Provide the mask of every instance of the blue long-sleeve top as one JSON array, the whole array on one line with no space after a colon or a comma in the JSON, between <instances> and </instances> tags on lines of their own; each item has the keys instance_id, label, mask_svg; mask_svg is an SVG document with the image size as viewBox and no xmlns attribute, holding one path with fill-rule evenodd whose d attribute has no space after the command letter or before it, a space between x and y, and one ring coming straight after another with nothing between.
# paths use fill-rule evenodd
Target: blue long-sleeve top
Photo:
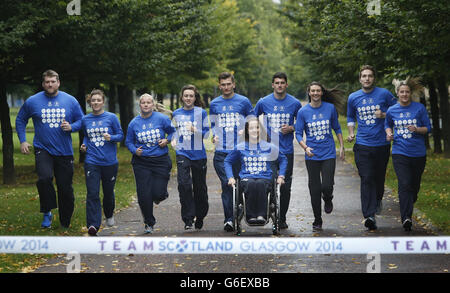
<instances>
[{"instance_id":1,"label":"blue long-sleeve top","mask_svg":"<svg viewBox=\"0 0 450 293\"><path fill-rule=\"evenodd\" d=\"M258 144L252 144L248 142L244 142L237 145L236 150L231 151L226 157L224 161L225 171L228 178L233 178L232 164L239 160L241 164L239 176L241 179L246 178L255 178L272 179L272 171L271 164L278 159L279 165L279 175L284 176L285 174L288 162L286 156L279 152L279 148L273 144L261 140Z\"/></svg>"},{"instance_id":2,"label":"blue long-sleeve top","mask_svg":"<svg viewBox=\"0 0 450 293\"><path fill-rule=\"evenodd\" d=\"M129 123L125 143L127 147L132 154L136 154L136 150L141 146L143 151L142 156L157 157L168 153L168 147L166 146L162 148L158 146L158 141L165 138L170 141L175 131L175 129L169 117L159 112L152 112L149 118L144 118L140 115L136 117Z\"/></svg>"},{"instance_id":3,"label":"blue long-sleeve top","mask_svg":"<svg viewBox=\"0 0 450 293\"><path fill-rule=\"evenodd\" d=\"M253 106L247 97L235 93L230 99L226 99L220 96L211 101L210 106L210 110L211 130L214 136L218 137L219 141L216 147L216 152L221 152L228 153L236 148L236 146L239 142L240 137L239 132L244 129L246 120L248 116L254 116Z\"/></svg>"},{"instance_id":4,"label":"blue long-sleeve top","mask_svg":"<svg viewBox=\"0 0 450 293\"><path fill-rule=\"evenodd\" d=\"M16 119L16 130L20 143L26 142L26 128L29 118L32 118L35 132L33 142L34 147L43 149L52 155L59 156L66 156L73 155L71 132L62 130L60 125L64 121L70 122L72 128L72 132L78 131L81 126L81 120L84 114L77 100L72 96L62 91L58 91L57 95L53 97L48 96L42 91L28 98L20 109Z\"/></svg>"},{"instance_id":5,"label":"blue long-sleeve top","mask_svg":"<svg viewBox=\"0 0 450 293\"><path fill-rule=\"evenodd\" d=\"M83 117L81 124L81 127L84 134L84 138L83 142L87 149L85 163L103 166L110 166L118 163L117 156L117 142L121 142L123 139L123 132L119 120L115 114L106 111L99 115L89 114ZM111 136L108 142L103 135L107 133Z\"/></svg>"},{"instance_id":6,"label":"blue long-sleeve top","mask_svg":"<svg viewBox=\"0 0 450 293\"><path fill-rule=\"evenodd\" d=\"M381 110L382 112L386 112L388 108L397 102L394 96L387 89L376 87L370 93L366 93L361 89L349 95L347 107L347 121L348 125L353 125L357 122L358 123L356 137L356 143L367 146L381 146L391 144L386 139L384 128L385 118L376 118L375 113L376 110Z\"/></svg>"},{"instance_id":7,"label":"blue long-sleeve top","mask_svg":"<svg viewBox=\"0 0 450 293\"><path fill-rule=\"evenodd\" d=\"M294 134L293 132L285 134L281 133L280 129L282 125L286 124L287 125L294 126L294 121L300 108L302 107L300 101L286 93L286 97L280 100L274 97L273 93L260 99L255 106L254 111L256 116L263 114L265 119L264 120L268 134L271 135L271 141L274 143L277 138L280 150L284 154L293 154L293 144ZM273 137L273 134L278 134L277 137Z\"/></svg>"},{"instance_id":8,"label":"blue long-sleeve top","mask_svg":"<svg viewBox=\"0 0 450 293\"><path fill-rule=\"evenodd\" d=\"M299 143L303 138L303 132L306 132L306 145L312 148L313 157L308 157L305 153L305 160L324 160L334 158L336 158L336 154L335 143L333 137L332 130L335 130L336 135L342 133L338 118L338 114L333 104L325 102L322 102L320 106L316 108L313 107L309 104L301 108L298 113L295 129L296 129L296 138Z\"/></svg>"},{"instance_id":9,"label":"blue long-sleeve top","mask_svg":"<svg viewBox=\"0 0 450 293\"><path fill-rule=\"evenodd\" d=\"M185 156L193 160L206 159L206 153L203 141L203 139L208 137L209 131L209 124L207 112L203 109L199 107L195 107L189 111L182 108L175 110L172 115L177 132L173 135L177 142L176 147L176 154ZM190 126L191 125L195 126L199 131L192 133Z\"/></svg>"},{"instance_id":10,"label":"blue long-sleeve top","mask_svg":"<svg viewBox=\"0 0 450 293\"><path fill-rule=\"evenodd\" d=\"M409 125L413 125L417 127L427 127L429 133L431 130L431 124L426 109L423 104L415 102L411 102L411 104L407 106L401 106L399 103L389 108L386 114L385 124L385 128L391 128L394 134L394 138L392 148L392 154L398 154L410 157L421 157L426 155L425 135L409 131L407 127Z\"/></svg>"}]
</instances>

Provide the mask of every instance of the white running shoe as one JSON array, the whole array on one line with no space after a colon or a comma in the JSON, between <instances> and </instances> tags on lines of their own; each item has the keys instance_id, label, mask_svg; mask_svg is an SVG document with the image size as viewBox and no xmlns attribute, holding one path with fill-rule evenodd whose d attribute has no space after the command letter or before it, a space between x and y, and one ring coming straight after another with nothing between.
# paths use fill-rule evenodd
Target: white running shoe
<instances>
[{"instance_id":1,"label":"white running shoe","mask_svg":"<svg viewBox=\"0 0 450 293\"><path fill-rule=\"evenodd\" d=\"M106 221L106 225L110 227L114 226L115 224L114 216L110 217L112 218L107 218Z\"/></svg>"}]
</instances>

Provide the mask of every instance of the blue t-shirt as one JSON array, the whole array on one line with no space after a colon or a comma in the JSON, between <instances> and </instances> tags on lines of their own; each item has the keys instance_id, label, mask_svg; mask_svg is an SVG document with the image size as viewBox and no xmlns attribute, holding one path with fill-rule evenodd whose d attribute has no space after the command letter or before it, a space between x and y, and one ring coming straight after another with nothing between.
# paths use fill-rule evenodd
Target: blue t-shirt
<instances>
[{"instance_id":1,"label":"blue t-shirt","mask_svg":"<svg viewBox=\"0 0 450 293\"><path fill-rule=\"evenodd\" d=\"M308 157L305 152L305 160L325 160L333 158L336 158L336 154L335 143L333 138L332 129L338 134L342 133L338 118L338 114L333 104L325 102L322 102L318 108L314 108L309 104L301 108L298 113L295 129L296 129L296 139L300 142L303 138L303 132L306 132L306 145L312 148L313 157Z\"/></svg>"},{"instance_id":2,"label":"blue t-shirt","mask_svg":"<svg viewBox=\"0 0 450 293\"><path fill-rule=\"evenodd\" d=\"M254 110L256 117L264 113L264 125L266 126L268 135L271 137L271 143L279 145L280 152L284 154L293 154L293 143L294 133L282 134L280 130L281 126L286 124L292 126L294 125L294 118L296 118L298 112L301 107L301 103L294 97L286 93L286 97L280 100L276 98L273 93L260 99L257 103ZM276 137L272 134L280 134Z\"/></svg>"},{"instance_id":3,"label":"blue t-shirt","mask_svg":"<svg viewBox=\"0 0 450 293\"><path fill-rule=\"evenodd\" d=\"M132 154L136 154L136 150L141 146L143 151L142 156L156 157L164 155L168 153L168 147L166 146L163 148L159 147L158 141L165 138L170 141L175 131L170 119L168 116L159 112L152 112L151 116L147 118L144 118L140 115L136 117L129 123L125 143L127 147Z\"/></svg>"},{"instance_id":4,"label":"blue t-shirt","mask_svg":"<svg viewBox=\"0 0 450 293\"><path fill-rule=\"evenodd\" d=\"M431 127L429 118L426 109L423 104L415 102L411 102L411 104L407 106L401 106L399 103L389 108L386 114L385 128L391 128L393 131L394 137L392 149L392 154L398 154L413 157L421 157L426 155L425 136L421 134L410 132L407 127L409 125L413 125L417 127L427 127L429 133L431 131Z\"/></svg>"},{"instance_id":5,"label":"blue t-shirt","mask_svg":"<svg viewBox=\"0 0 450 293\"><path fill-rule=\"evenodd\" d=\"M231 151L224 160L225 171L228 179L234 177L233 174L232 166L238 159L241 164L239 175L240 179L249 178L255 178L272 179L272 165L279 157L280 170L278 174L284 176L287 168L287 159L285 155L279 152L279 148L273 144L269 143L265 141L261 141L255 145L248 142L245 142L238 144L236 150Z\"/></svg>"},{"instance_id":6,"label":"blue t-shirt","mask_svg":"<svg viewBox=\"0 0 450 293\"><path fill-rule=\"evenodd\" d=\"M356 143L367 146L381 146L391 144L386 139L386 135L384 129L384 118L376 118L375 111L379 109L383 112L386 112L388 108L397 102L395 98L387 89L376 87L369 93L366 93L361 89L349 95L347 107L347 124L358 122L356 137Z\"/></svg>"},{"instance_id":7,"label":"blue t-shirt","mask_svg":"<svg viewBox=\"0 0 450 293\"><path fill-rule=\"evenodd\" d=\"M207 117L207 112L203 109L199 107L195 107L190 110L186 110L183 108L178 109L173 112L173 121L177 130L178 131L174 134L177 141L176 148L176 155L182 155L192 160L206 159L206 152L204 147L203 140L207 135L209 131L209 125ZM191 130L190 124L199 129L194 134Z\"/></svg>"},{"instance_id":8,"label":"blue t-shirt","mask_svg":"<svg viewBox=\"0 0 450 293\"><path fill-rule=\"evenodd\" d=\"M246 118L250 115L254 115L253 107L248 98L239 94L235 94L231 99L224 99L221 95L210 102L210 113L211 127L213 135L218 137L219 141L216 146L216 151L227 153L235 149L240 140L239 132L244 129Z\"/></svg>"},{"instance_id":9,"label":"blue t-shirt","mask_svg":"<svg viewBox=\"0 0 450 293\"><path fill-rule=\"evenodd\" d=\"M110 112L105 112L99 115L89 114L83 117L81 124L82 130L84 134L84 138L83 142L87 149L85 163L102 166L110 166L118 163L117 156L117 142L123 141L123 132L121 128L120 123L116 115ZM111 137L110 141L106 140L102 134L109 133Z\"/></svg>"},{"instance_id":10,"label":"blue t-shirt","mask_svg":"<svg viewBox=\"0 0 450 293\"><path fill-rule=\"evenodd\" d=\"M52 155L59 156L66 156L73 155L73 150L71 132L63 131L60 125L64 121L71 123L72 128L72 132L78 131L81 125L81 120L84 114L77 100L72 96L62 91L58 91L58 94L54 97L47 96L44 91L42 91L28 98L20 109L16 119L16 129L20 143L26 142L26 126L30 117L32 118L35 131L33 142L34 147L43 149Z\"/></svg>"}]
</instances>

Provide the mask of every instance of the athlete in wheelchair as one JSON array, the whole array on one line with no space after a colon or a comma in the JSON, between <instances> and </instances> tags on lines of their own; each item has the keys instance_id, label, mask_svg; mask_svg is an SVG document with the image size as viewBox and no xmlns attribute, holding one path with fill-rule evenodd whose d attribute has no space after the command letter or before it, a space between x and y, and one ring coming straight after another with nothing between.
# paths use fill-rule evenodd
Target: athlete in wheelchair
<instances>
[{"instance_id":1,"label":"athlete in wheelchair","mask_svg":"<svg viewBox=\"0 0 450 293\"><path fill-rule=\"evenodd\" d=\"M273 228L272 230L274 235L279 233L280 212L279 195L280 185L284 183L284 176L287 165L287 159L284 155L280 153L278 147L262 139L262 128L257 118L247 120L245 127L245 142L238 144L235 150L229 153L224 162L226 174L229 180L228 184L233 186L233 225L237 235L241 234L241 227L240 223L243 217L249 226L265 226L272 218ZM233 178L232 164L239 160L241 164L239 179ZM277 168L276 163L279 162L279 174L275 176Z\"/></svg>"}]
</instances>

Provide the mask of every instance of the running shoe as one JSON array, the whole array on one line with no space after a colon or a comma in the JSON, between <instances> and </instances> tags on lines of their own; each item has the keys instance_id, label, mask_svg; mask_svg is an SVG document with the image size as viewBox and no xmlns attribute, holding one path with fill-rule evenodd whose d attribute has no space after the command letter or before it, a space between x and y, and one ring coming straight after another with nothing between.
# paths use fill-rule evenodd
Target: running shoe
<instances>
[{"instance_id":1,"label":"running shoe","mask_svg":"<svg viewBox=\"0 0 450 293\"><path fill-rule=\"evenodd\" d=\"M224 223L224 230L228 232L233 232L234 230L233 225L231 221L226 221L228 222Z\"/></svg>"},{"instance_id":2,"label":"running shoe","mask_svg":"<svg viewBox=\"0 0 450 293\"><path fill-rule=\"evenodd\" d=\"M313 222L312 227L312 231L314 232L318 232L322 231L322 223L316 222L317 221Z\"/></svg>"},{"instance_id":3,"label":"running shoe","mask_svg":"<svg viewBox=\"0 0 450 293\"><path fill-rule=\"evenodd\" d=\"M43 222L42 220L41 227L44 228L50 228L52 223L52 213L50 212L46 212L48 213L44 213L43 218Z\"/></svg>"},{"instance_id":4,"label":"running shoe","mask_svg":"<svg viewBox=\"0 0 450 293\"><path fill-rule=\"evenodd\" d=\"M324 209L325 213L330 214L332 212L333 208L333 204L331 198L330 200L326 200L325 202Z\"/></svg>"},{"instance_id":5,"label":"running shoe","mask_svg":"<svg viewBox=\"0 0 450 293\"><path fill-rule=\"evenodd\" d=\"M403 223L403 227L406 232L408 232L412 230L412 223L411 219L408 218L404 220Z\"/></svg>"},{"instance_id":6,"label":"running shoe","mask_svg":"<svg viewBox=\"0 0 450 293\"><path fill-rule=\"evenodd\" d=\"M200 229L198 230L202 229L203 225L203 219L196 219L195 222L195 229Z\"/></svg>"},{"instance_id":7,"label":"running shoe","mask_svg":"<svg viewBox=\"0 0 450 293\"><path fill-rule=\"evenodd\" d=\"M88 234L91 236L97 236L97 230L94 226L90 226L88 229Z\"/></svg>"},{"instance_id":8,"label":"running shoe","mask_svg":"<svg viewBox=\"0 0 450 293\"><path fill-rule=\"evenodd\" d=\"M147 224L145 224L144 229L144 234L152 234L153 232L153 227Z\"/></svg>"},{"instance_id":9,"label":"running shoe","mask_svg":"<svg viewBox=\"0 0 450 293\"><path fill-rule=\"evenodd\" d=\"M365 219L364 223L365 227L367 227L369 231L376 230L377 228L376 221L373 217L369 217Z\"/></svg>"},{"instance_id":10,"label":"running shoe","mask_svg":"<svg viewBox=\"0 0 450 293\"><path fill-rule=\"evenodd\" d=\"M112 218L107 218L106 221L107 226L111 227L115 225L115 223L114 216L110 217Z\"/></svg>"}]
</instances>

